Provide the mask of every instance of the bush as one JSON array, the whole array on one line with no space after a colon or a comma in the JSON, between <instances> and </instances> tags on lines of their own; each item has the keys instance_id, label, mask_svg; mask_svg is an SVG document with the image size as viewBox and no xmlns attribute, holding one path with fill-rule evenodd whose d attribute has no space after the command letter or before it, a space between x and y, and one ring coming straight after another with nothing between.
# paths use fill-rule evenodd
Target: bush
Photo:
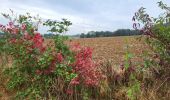
<instances>
[{"instance_id":1,"label":"bush","mask_svg":"<svg viewBox=\"0 0 170 100\"><path fill-rule=\"evenodd\" d=\"M170 10L168 6L161 1L159 3L158 1L158 5L163 11L164 9L164 13L159 15L159 17L157 18L150 17L145 11L145 8L140 8L133 18L134 23L133 25L135 29L139 29L145 36L146 41L151 48L154 52L154 55L150 61L146 63L149 67L149 68L154 74L153 78L159 81L154 83L159 83L157 86L158 87L155 91L158 93L161 93L161 97L169 98L167 97L168 93L170 77L170 23ZM141 27L139 27L142 22L143 26L140 30L139 28ZM149 81L152 83L151 81L151 80ZM150 85L153 86L153 85L154 84Z\"/></svg>"},{"instance_id":2,"label":"bush","mask_svg":"<svg viewBox=\"0 0 170 100\"><path fill-rule=\"evenodd\" d=\"M162 3L163 2L158 2L160 8L166 11L157 18L150 17L145 11L143 7L139 9L139 11L135 13L135 16L133 18L134 21L137 20L143 23L144 25L142 29L141 30L146 37L146 41L150 46L155 53L154 59L157 58L161 59L160 60L158 64L158 65L162 67L163 70L168 72L170 67L169 64L170 66L170 24L169 26L170 20L169 21L170 17L169 14L170 10L168 6L167 8L167 5ZM134 23L134 27L137 29L136 25L138 24ZM169 76L170 74L170 73L168 74Z\"/></svg>"},{"instance_id":3,"label":"bush","mask_svg":"<svg viewBox=\"0 0 170 100\"><path fill-rule=\"evenodd\" d=\"M38 33L38 25L42 24L42 25L51 27L48 31L55 33L61 33L67 31L68 26L72 23L64 19L60 22L48 20L44 21L37 17L33 17L28 13L25 15L19 15L19 17L14 18L8 14L3 14L4 17L11 21L6 25L0 25L0 29L4 34L2 44L0 49L2 53L6 54L4 56L10 57L12 61L12 66L5 67L5 71L4 72L8 79L7 85L6 85L8 89L15 90L18 92L15 98L22 99L38 99L67 98L67 93L72 95L71 89L75 88L79 89L87 87L91 88L93 87L97 87L101 81L102 75L97 69L96 63L92 61L92 49L85 47L80 47L76 48L75 46L70 47L63 43L67 38L59 34L55 36L54 41L54 47L50 47L44 44L44 39L40 33ZM81 90L76 90L80 92L81 95ZM11 11L11 12L13 16L13 11Z\"/></svg>"}]
</instances>

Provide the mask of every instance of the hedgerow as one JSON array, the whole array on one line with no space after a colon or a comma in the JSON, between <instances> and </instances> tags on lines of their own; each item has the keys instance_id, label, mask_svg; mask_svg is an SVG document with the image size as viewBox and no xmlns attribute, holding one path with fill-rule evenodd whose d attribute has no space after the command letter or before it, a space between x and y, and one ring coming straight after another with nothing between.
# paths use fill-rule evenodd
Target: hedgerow
<instances>
[{"instance_id":1,"label":"hedgerow","mask_svg":"<svg viewBox=\"0 0 170 100\"><path fill-rule=\"evenodd\" d=\"M102 74L101 74L92 58L92 49L87 47L83 47L79 46L78 48L75 46L70 47L63 43L67 40L66 36L60 35L60 33L67 31L68 26L71 26L71 22L64 19L60 22L58 21L54 21L50 20L44 21L37 17L33 17L28 13L25 15L19 15L19 17L13 16L13 10L12 15L6 14L2 14L5 18L9 19L9 23L6 25L0 25L0 29L3 34L3 38L1 48L1 52L10 58L12 65L4 67L4 72L8 80L6 85L8 89L15 90L17 91L15 98L22 99L49 99L54 97L63 98L74 93L68 91L73 91L73 87L79 91L78 88L93 87L98 87L102 78ZM55 33L59 33L54 37L54 47L52 47L45 45L43 36L38 32L38 25L43 25L51 28L48 31ZM61 83L64 87L60 87ZM60 85L54 86L59 83ZM56 88L62 89L60 90Z\"/></svg>"}]
</instances>

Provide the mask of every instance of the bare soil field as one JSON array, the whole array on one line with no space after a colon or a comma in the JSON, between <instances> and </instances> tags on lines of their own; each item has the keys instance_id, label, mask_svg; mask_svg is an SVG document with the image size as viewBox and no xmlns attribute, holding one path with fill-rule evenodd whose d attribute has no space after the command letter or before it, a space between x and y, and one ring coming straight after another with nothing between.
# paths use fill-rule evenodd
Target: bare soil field
<instances>
[{"instance_id":1,"label":"bare soil field","mask_svg":"<svg viewBox=\"0 0 170 100\"><path fill-rule=\"evenodd\" d=\"M93 54L94 60L99 60L103 62L110 60L115 64L118 65L124 60L124 56L127 50L127 46L129 47L128 49L130 53L132 53L134 56L132 60L136 62L136 61L140 61L142 60L140 56L140 55L144 53L145 50L148 50L148 46L141 40L140 42L137 38L139 38L139 36L123 36L119 37L110 37L92 38L88 38L74 39L70 42L76 43L80 43L81 46L88 46L92 48L93 48Z\"/></svg>"}]
</instances>

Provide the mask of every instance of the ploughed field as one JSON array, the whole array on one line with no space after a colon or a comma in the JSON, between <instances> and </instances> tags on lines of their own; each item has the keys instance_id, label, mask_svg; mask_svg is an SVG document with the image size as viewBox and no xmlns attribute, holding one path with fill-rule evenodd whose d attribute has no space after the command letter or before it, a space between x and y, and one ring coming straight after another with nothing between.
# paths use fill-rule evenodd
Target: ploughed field
<instances>
[{"instance_id":1,"label":"ploughed field","mask_svg":"<svg viewBox=\"0 0 170 100\"><path fill-rule=\"evenodd\" d=\"M139 36L123 36L119 37L109 37L93 38L89 38L73 39L67 43L73 42L74 43L80 43L81 46L88 46L92 48L93 48L93 56L94 60L98 61L107 62L105 61L110 61L114 64L116 65L120 65L124 59L125 54L127 51L127 50L134 55L132 59L133 62L142 61L141 56L148 48L146 44L145 44L143 40L139 41ZM128 45L128 50L127 48Z\"/></svg>"}]
</instances>

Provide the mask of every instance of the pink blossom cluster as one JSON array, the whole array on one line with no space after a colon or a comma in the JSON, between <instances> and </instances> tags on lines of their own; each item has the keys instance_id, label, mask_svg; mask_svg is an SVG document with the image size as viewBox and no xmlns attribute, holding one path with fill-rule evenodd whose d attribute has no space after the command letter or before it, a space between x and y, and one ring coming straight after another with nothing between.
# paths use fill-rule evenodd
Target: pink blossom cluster
<instances>
[{"instance_id":1,"label":"pink blossom cluster","mask_svg":"<svg viewBox=\"0 0 170 100\"><path fill-rule=\"evenodd\" d=\"M44 52L45 51L45 47L43 45L44 39L40 33L35 33L32 40L33 42L33 46L34 48L38 48L41 52Z\"/></svg>"},{"instance_id":2,"label":"pink blossom cluster","mask_svg":"<svg viewBox=\"0 0 170 100\"><path fill-rule=\"evenodd\" d=\"M40 52L44 52L45 50L45 46L43 45L44 41L44 39L40 33L36 32L35 33L33 28L31 29L31 33L28 33L27 29L27 25L25 24L21 24L21 27L19 27L15 25L14 24L13 22L9 22L6 26L2 25L0 25L0 30L2 30L4 32L10 33L11 35L18 35L19 33L22 34L22 37L20 38L19 39L20 42L22 39L22 43L23 41L27 42L29 41L33 43L29 46L28 47L29 52L31 51L29 50L38 49L40 50ZM12 43L16 43L17 41L17 39L13 36L10 38L9 37L9 42Z\"/></svg>"},{"instance_id":3,"label":"pink blossom cluster","mask_svg":"<svg viewBox=\"0 0 170 100\"><path fill-rule=\"evenodd\" d=\"M1 25L0 23L0 30L3 30L1 31L9 33L14 34L18 34L19 32L19 28L14 25L13 22L9 22L5 27L5 25Z\"/></svg>"},{"instance_id":4,"label":"pink blossom cluster","mask_svg":"<svg viewBox=\"0 0 170 100\"><path fill-rule=\"evenodd\" d=\"M92 49L88 47L81 47L77 45L74 47L73 47L76 52L76 53L75 58L76 60L73 65L73 70L79 75L76 78L72 79L73 80L69 83L72 85L77 85L82 84L88 86L97 86L99 83L102 77L102 75L98 69L97 66L97 64L93 61L92 56ZM76 51L76 47L78 50Z\"/></svg>"}]
</instances>

